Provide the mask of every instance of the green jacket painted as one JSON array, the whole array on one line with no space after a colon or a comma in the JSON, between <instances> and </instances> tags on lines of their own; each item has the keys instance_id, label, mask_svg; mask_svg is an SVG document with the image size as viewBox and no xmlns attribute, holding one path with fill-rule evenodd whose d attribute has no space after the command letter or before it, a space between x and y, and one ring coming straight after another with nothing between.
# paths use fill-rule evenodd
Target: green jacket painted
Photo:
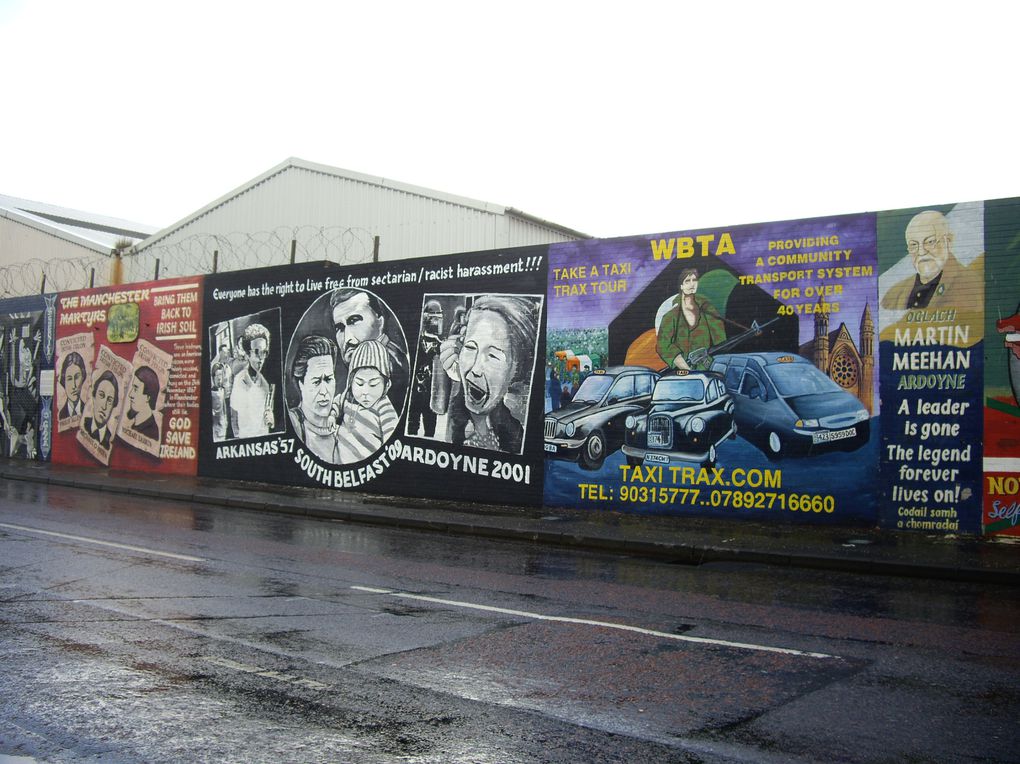
<instances>
[{"instance_id":1,"label":"green jacket painted","mask_svg":"<svg viewBox=\"0 0 1020 764\"><path fill-rule=\"evenodd\" d=\"M672 368L677 355L681 353L686 361L691 352L699 348L707 348L719 343L726 339L722 318L712 304L705 298L694 294L694 300L698 308L699 317L694 327L689 326L683 315L680 295L674 301L674 307L664 315L657 331L657 352L666 364ZM696 367L702 369L709 368L712 359L707 358Z\"/></svg>"}]
</instances>

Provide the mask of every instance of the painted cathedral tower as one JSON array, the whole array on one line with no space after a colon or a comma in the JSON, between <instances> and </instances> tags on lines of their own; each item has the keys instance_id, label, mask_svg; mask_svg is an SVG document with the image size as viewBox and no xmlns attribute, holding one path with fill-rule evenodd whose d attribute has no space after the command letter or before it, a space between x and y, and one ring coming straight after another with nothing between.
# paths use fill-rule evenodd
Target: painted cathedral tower
<instances>
[{"instance_id":1,"label":"painted cathedral tower","mask_svg":"<svg viewBox=\"0 0 1020 764\"><path fill-rule=\"evenodd\" d=\"M835 331L829 331L829 313L822 308L825 299L820 297L818 301L819 308L814 315L814 338L800 346L800 354L810 359L812 363L843 388L858 398L870 413L874 413L874 349L875 327L869 305L865 305L859 328L860 345L856 344L845 323L841 323Z\"/></svg>"}]
</instances>

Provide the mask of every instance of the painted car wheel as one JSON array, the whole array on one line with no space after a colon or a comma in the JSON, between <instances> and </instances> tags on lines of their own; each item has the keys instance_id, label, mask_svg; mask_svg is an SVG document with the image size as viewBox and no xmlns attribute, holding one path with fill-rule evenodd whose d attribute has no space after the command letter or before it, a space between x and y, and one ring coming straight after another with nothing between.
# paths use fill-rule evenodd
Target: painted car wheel
<instances>
[{"instance_id":1,"label":"painted car wheel","mask_svg":"<svg viewBox=\"0 0 1020 764\"><path fill-rule=\"evenodd\" d=\"M581 454L581 466L586 469L592 470L596 470L600 468L605 458L606 452L606 443L604 435L599 429L590 434L582 447Z\"/></svg>"}]
</instances>

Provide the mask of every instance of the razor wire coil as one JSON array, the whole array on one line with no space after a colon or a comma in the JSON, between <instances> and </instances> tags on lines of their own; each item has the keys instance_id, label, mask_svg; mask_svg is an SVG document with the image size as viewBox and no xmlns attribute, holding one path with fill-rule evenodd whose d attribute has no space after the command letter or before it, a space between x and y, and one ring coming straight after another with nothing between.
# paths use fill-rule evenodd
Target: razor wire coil
<instances>
[{"instance_id":1,"label":"razor wire coil","mask_svg":"<svg viewBox=\"0 0 1020 764\"><path fill-rule=\"evenodd\" d=\"M121 257L121 283L143 282L156 279L202 275L301 262L328 261L341 265L352 265L372 261L374 249L374 235L366 229L335 226L321 227L307 225L252 232L235 232L227 234L196 234L164 243L157 242L138 251L128 249ZM0 297L24 296L45 291L69 291L110 285L114 269L114 255L97 254L78 258L38 258L0 267Z\"/></svg>"}]
</instances>

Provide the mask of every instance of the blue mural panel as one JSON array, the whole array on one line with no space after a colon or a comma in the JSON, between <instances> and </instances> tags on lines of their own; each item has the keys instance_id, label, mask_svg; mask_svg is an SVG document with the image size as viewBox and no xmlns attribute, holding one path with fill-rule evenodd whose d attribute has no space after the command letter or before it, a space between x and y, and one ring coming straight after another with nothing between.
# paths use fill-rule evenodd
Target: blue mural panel
<instances>
[{"instance_id":1,"label":"blue mural panel","mask_svg":"<svg viewBox=\"0 0 1020 764\"><path fill-rule=\"evenodd\" d=\"M815 522L864 523L875 521L879 435L878 372L875 355L877 285L875 219L871 214L556 245L550 248L549 315L546 356L545 499L547 504L650 513L753 517Z\"/></svg>"}]
</instances>

